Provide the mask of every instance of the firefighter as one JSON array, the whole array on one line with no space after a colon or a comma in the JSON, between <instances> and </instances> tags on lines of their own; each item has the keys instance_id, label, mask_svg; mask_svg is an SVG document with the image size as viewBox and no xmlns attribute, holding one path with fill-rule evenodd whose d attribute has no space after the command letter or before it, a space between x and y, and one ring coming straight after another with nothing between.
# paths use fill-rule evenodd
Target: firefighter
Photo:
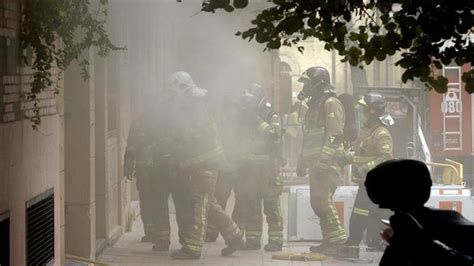
<instances>
[{"instance_id":1,"label":"firefighter","mask_svg":"<svg viewBox=\"0 0 474 266\"><path fill-rule=\"evenodd\" d=\"M362 185L368 172L377 165L392 158L393 142L391 134L388 128L395 123L391 116L386 113L386 102L382 95L378 93L370 92L363 97L358 103L363 107L363 117L365 117L362 127L361 133L355 144L355 153L346 153L337 159L341 166L352 164L352 180L359 185L359 189L355 199L354 206L350 220L349 235L346 245L351 246L358 246L363 237L363 233L367 228L367 246L375 248L379 248L380 241L379 232L380 219L383 218L383 211L377 208L369 199Z\"/></svg>"},{"instance_id":2,"label":"firefighter","mask_svg":"<svg viewBox=\"0 0 474 266\"><path fill-rule=\"evenodd\" d=\"M238 101L234 100L225 100L219 113L217 121L217 130L222 140L225 157L225 164L221 165L218 170L218 177L215 192L215 197L220 206L225 210L227 205L227 202L235 185L238 180L238 166L241 159L240 148L239 149L240 143L239 124L240 108ZM205 240L205 242L215 242L219 233L218 229L215 225L215 221L209 219ZM232 217L235 222L234 216Z\"/></svg>"},{"instance_id":3,"label":"firefighter","mask_svg":"<svg viewBox=\"0 0 474 266\"><path fill-rule=\"evenodd\" d=\"M173 106L169 100L170 95L168 91L164 90L162 94L162 99L150 113L152 116L147 122L152 125L151 133L153 134L152 151L152 169L153 177L149 181L150 188L153 192L153 219L155 226L153 241L154 245L152 249L155 251L168 251L170 243L170 225L168 201L171 194L176 210L176 220L178 224L179 243L183 243L184 239L183 232L185 217L190 211L188 202L190 201L189 197L190 185L189 180L185 177L180 175L178 167L178 152L175 145L180 141L175 134L179 129L175 121L169 117L169 113L173 113Z\"/></svg>"},{"instance_id":4,"label":"firefighter","mask_svg":"<svg viewBox=\"0 0 474 266\"><path fill-rule=\"evenodd\" d=\"M309 108L305 116L302 155L297 166L297 172L298 176L304 176L309 168L311 207L319 218L323 240L320 246L314 246L310 247L310 252L329 253L334 252L339 245L345 243L346 237L344 229L340 221L332 199L333 194L337 186L341 182L340 169L334 161L336 152L344 148L342 138L345 120L344 107L336 96L335 88L331 86L329 73L324 67L316 66L307 69L301 76L298 81L303 83L303 88L297 98L302 101L306 100Z\"/></svg>"},{"instance_id":5,"label":"firefighter","mask_svg":"<svg viewBox=\"0 0 474 266\"><path fill-rule=\"evenodd\" d=\"M142 241L153 242L153 251L168 251L170 243L170 227L168 203L169 196L173 195L177 211L176 218L179 225L183 224L183 216L186 211L187 201L183 196L176 197L176 195L189 187L185 179L178 175L176 152L175 146L177 141L175 137L176 125L167 115L172 107L168 102L165 93L163 99L154 107L147 107L143 115L133 122L128 136L125 157L127 175L129 175L134 164L140 198L141 215L146 235ZM180 242L182 242L182 230L179 231Z\"/></svg>"},{"instance_id":6,"label":"firefighter","mask_svg":"<svg viewBox=\"0 0 474 266\"><path fill-rule=\"evenodd\" d=\"M155 231L155 224L153 221L153 204L152 200L153 192L150 187L149 182L152 175L152 167L151 152L149 148L149 144L151 141L151 137L148 133L147 125L150 125L146 121L146 116L143 115L132 122L127 140L127 143L124 160L124 174L130 181L134 176L136 179L136 183L139 194L141 217L144 227L144 235L141 240L143 242L151 242Z\"/></svg>"},{"instance_id":7,"label":"firefighter","mask_svg":"<svg viewBox=\"0 0 474 266\"><path fill-rule=\"evenodd\" d=\"M176 72L171 76L170 89L175 93L176 111L173 115L177 121L179 130L175 133L180 138L177 144L180 176L188 177L191 183L190 189L191 205L191 210L186 218L181 249L173 251L170 256L174 259L199 259L201 255L207 224L208 217L213 220L226 241L227 247L221 251L221 255L226 256L236 251L243 243L243 234L235 223L224 211L217 202L214 196L214 191L216 183L218 166L223 158L223 148L217 135L214 121L206 108L206 100L207 91L198 87L194 82L189 74L185 72Z\"/></svg>"},{"instance_id":8,"label":"firefighter","mask_svg":"<svg viewBox=\"0 0 474 266\"><path fill-rule=\"evenodd\" d=\"M240 167L239 174L239 185L236 189L236 205L234 211L235 220L245 232L246 242L243 250L259 250L261 246L262 226L263 221L262 212L262 201L263 209L268 225L268 243L263 249L268 252L281 251L283 242L283 226L280 203L281 185L279 174L279 169L281 162L280 137L281 132L280 120L278 116L272 109L270 104L266 102L264 90L259 84L251 84L242 98L243 112L243 118L242 125L244 129L242 145L244 149L244 161Z\"/></svg>"}]
</instances>

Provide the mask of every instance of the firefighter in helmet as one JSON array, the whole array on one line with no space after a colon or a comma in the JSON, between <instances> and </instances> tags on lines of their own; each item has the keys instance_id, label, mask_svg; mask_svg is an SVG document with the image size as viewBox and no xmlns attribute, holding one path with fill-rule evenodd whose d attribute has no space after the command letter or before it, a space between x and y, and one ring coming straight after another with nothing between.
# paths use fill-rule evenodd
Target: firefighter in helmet
<instances>
[{"instance_id":1,"label":"firefighter in helmet","mask_svg":"<svg viewBox=\"0 0 474 266\"><path fill-rule=\"evenodd\" d=\"M261 246L262 228L263 222L262 207L268 223L268 243L263 250L270 252L281 251L283 242L283 224L280 205L281 184L279 174L279 169L282 162L280 147L280 137L281 131L280 118L272 109L270 104L266 101L264 89L260 85L253 83L246 89L241 99L242 111L242 138L241 145L244 151L243 159L239 169L239 182L236 187L236 203L234 211L234 216L241 229L245 231L246 243L243 250L259 250Z\"/></svg>"},{"instance_id":2,"label":"firefighter in helmet","mask_svg":"<svg viewBox=\"0 0 474 266\"><path fill-rule=\"evenodd\" d=\"M354 146L356 152L352 153L346 153L337 159L341 166L352 164L352 180L359 186L350 220L349 235L346 245L351 246L358 246L363 237L363 233L367 228L367 243L369 247L379 248L380 240L379 233L381 224L379 219L383 218L383 211L377 208L375 204L371 203L365 190L362 185L368 172L379 164L392 158L393 142L391 134L388 128L394 124L392 117L386 113L386 101L382 95L374 92L369 92L357 103L362 107L363 111L361 120L362 124L361 132Z\"/></svg>"},{"instance_id":3,"label":"firefighter in helmet","mask_svg":"<svg viewBox=\"0 0 474 266\"><path fill-rule=\"evenodd\" d=\"M298 81L303 83L303 88L297 98L302 101L306 100L309 108L303 122L304 130L302 154L297 164L297 175L304 176L309 169L310 187L310 195L311 205L315 213L319 218L323 239L320 246L314 246L309 249L313 252L330 253L336 250L337 246L344 243L346 239L345 231L340 221L332 199L335 190L341 181L340 169L334 161L336 152L343 149L342 137L345 120L344 107L337 97L334 88L330 83L330 75L326 69L318 66L306 69Z\"/></svg>"},{"instance_id":4,"label":"firefighter in helmet","mask_svg":"<svg viewBox=\"0 0 474 266\"><path fill-rule=\"evenodd\" d=\"M176 217L180 229L182 229L188 200L181 196L176 196L189 188L189 182L178 175L176 144L178 140L175 133L177 129L175 120L169 117L173 107L169 99L170 93L165 88L162 92L159 102L145 102L143 113L136 119L132 123L128 137L125 155L125 173L128 177L132 175L136 177L140 200L141 217L143 221L145 234L141 241L146 242L154 242L153 251L168 251L170 243L170 225L168 203L169 196L173 195L174 202L177 210ZM183 230L179 230L179 240L183 242ZM186 196L190 193L182 193Z\"/></svg>"},{"instance_id":5,"label":"firefighter in helmet","mask_svg":"<svg viewBox=\"0 0 474 266\"><path fill-rule=\"evenodd\" d=\"M174 107L170 99L171 95L166 87L162 92L160 100L148 113L148 127L152 128L151 132L153 141L151 146L152 152L152 171L153 175L149 182L149 186L153 194L152 198L154 207L152 215L155 226L153 241L154 245L152 249L155 251L168 251L170 243L170 221L168 203L170 195L172 196L176 210L176 218L179 230L178 232L180 244L184 241L183 228L185 220L185 215L189 212L188 201L190 199L180 195L184 191L189 191L191 182L179 174L178 167L177 146L176 144L179 140L175 133L178 129L176 121L168 115L173 112ZM184 194L189 196L189 193Z\"/></svg>"},{"instance_id":6,"label":"firefighter in helmet","mask_svg":"<svg viewBox=\"0 0 474 266\"><path fill-rule=\"evenodd\" d=\"M225 212L217 202L214 196L214 191L217 178L217 169L223 158L223 148L217 135L214 121L206 108L207 90L198 87L194 82L189 74L185 72L177 72L171 75L170 88L175 94L174 101L176 106L173 115L176 120L179 128L176 133L179 137L177 157L179 162L178 167L180 174L190 180L190 201L191 209L186 218L181 249L173 251L170 256L174 259L200 259L207 225L208 216L213 220L226 241L227 247L220 252L224 256L230 255L243 245L243 235L236 224Z\"/></svg>"},{"instance_id":7,"label":"firefighter in helmet","mask_svg":"<svg viewBox=\"0 0 474 266\"><path fill-rule=\"evenodd\" d=\"M215 197L220 206L225 210L229 199L234 188L239 179L238 167L241 160L240 146L241 146L241 136L240 132L241 112L239 99L237 95L227 95L220 99L221 107L216 118L217 130L220 137L221 137L224 150L225 162L218 170L218 176L215 191ZM205 241L206 242L216 242L219 232L213 220L209 218ZM231 217L236 221L234 216Z\"/></svg>"}]
</instances>

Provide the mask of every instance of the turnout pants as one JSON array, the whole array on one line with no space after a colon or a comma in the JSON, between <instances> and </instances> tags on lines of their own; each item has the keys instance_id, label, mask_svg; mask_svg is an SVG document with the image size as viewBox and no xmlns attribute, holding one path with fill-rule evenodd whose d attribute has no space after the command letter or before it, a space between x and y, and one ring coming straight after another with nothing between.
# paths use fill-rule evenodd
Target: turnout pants
<instances>
[{"instance_id":1,"label":"turnout pants","mask_svg":"<svg viewBox=\"0 0 474 266\"><path fill-rule=\"evenodd\" d=\"M359 245L363 237L363 232L367 229L366 241L368 246L377 247L381 241L379 233L383 228L383 226L380 220L389 216L385 211L380 209L374 204L369 199L365 189L363 186L359 186L359 189L355 199L354 207L350 218L349 237L347 241L347 245Z\"/></svg>"},{"instance_id":2,"label":"turnout pants","mask_svg":"<svg viewBox=\"0 0 474 266\"><path fill-rule=\"evenodd\" d=\"M214 191L217 177L215 171L203 169L195 169L190 173L191 191L190 189L191 200L191 209L187 217L182 246L183 250L190 253L201 254L205 236L208 218L214 221L216 226L226 242L227 243L242 239L242 234L235 222L229 217L218 203L214 195Z\"/></svg>"},{"instance_id":3,"label":"turnout pants","mask_svg":"<svg viewBox=\"0 0 474 266\"><path fill-rule=\"evenodd\" d=\"M240 170L241 179L235 193L236 195L236 203L233 214L233 218L245 233L246 241L251 244L257 245L261 244L263 222L262 207L263 202L263 213L265 214L268 225L268 229L269 243L282 246L283 242L283 221L281 213L280 199L281 187L277 187L274 183L274 174L269 165L261 164L248 164Z\"/></svg>"},{"instance_id":4,"label":"turnout pants","mask_svg":"<svg viewBox=\"0 0 474 266\"><path fill-rule=\"evenodd\" d=\"M322 239L323 244L341 244L345 243L346 237L344 228L340 220L332 199L334 193L337 186L338 175L335 171L315 168L310 170L310 195L311 207L320 220L320 224L323 240Z\"/></svg>"},{"instance_id":5,"label":"turnout pants","mask_svg":"<svg viewBox=\"0 0 474 266\"><path fill-rule=\"evenodd\" d=\"M170 245L170 227L169 206L168 204L169 196L172 195L176 211L176 218L178 225L178 234L181 243L183 240L183 233L182 229L189 204L187 202L190 200L185 196L189 194L189 181L178 175L176 168L165 165L155 165L152 170L152 176L149 180L148 189L153 192L151 196L152 210L151 218L153 225L153 229L152 240L154 244L161 245Z\"/></svg>"},{"instance_id":6,"label":"turnout pants","mask_svg":"<svg viewBox=\"0 0 474 266\"><path fill-rule=\"evenodd\" d=\"M219 171L214 195L218 204L219 204L224 211L225 211L227 205L227 201L231 194L232 190L234 186L236 173L235 171L231 172ZM208 222L207 231L206 235L211 238L216 239L219 233L219 231L215 222L212 217L209 217Z\"/></svg>"},{"instance_id":7,"label":"turnout pants","mask_svg":"<svg viewBox=\"0 0 474 266\"><path fill-rule=\"evenodd\" d=\"M138 166L136 172L136 184L139 194L140 212L142 221L144 226L144 230L145 236L149 237L153 237L155 230L155 223L153 220L153 191L150 186L150 182L149 182L152 171L150 166Z\"/></svg>"}]
</instances>

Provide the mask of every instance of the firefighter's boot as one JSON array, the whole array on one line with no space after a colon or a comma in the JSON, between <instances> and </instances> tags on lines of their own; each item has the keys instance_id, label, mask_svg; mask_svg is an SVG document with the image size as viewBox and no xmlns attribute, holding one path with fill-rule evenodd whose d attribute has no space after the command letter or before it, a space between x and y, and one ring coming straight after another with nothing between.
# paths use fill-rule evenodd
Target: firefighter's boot
<instances>
[{"instance_id":1,"label":"firefighter's boot","mask_svg":"<svg viewBox=\"0 0 474 266\"><path fill-rule=\"evenodd\" d=\"M227 243L227 247L223 248L221 251L221 256L229 256L235 252L240 249L245 245L245 241L240 237L232 241L229 241L229 243Z\"/></svg>"},{"instance_id":2,"label":"firefighter's boot","mask_svg":"<svg viewBox=\"0 0 474 266\"><path fill-rule=\"evenodd\" d=\"M153 245L152 250L155 251L159 252L168 251L169 249L169 243L158 242Z\"/></svg>"},{"instance_id":3,"label":"firefighter's boot","mask_svg":"<svg viewBox=\"0 0 474 266\"><path fill-rule=\"evenodd\" d=\"M145 243L148 242L152 242L152 237L148 236L150 235L146 235L141 238L141 242Z\"/></svg>"},{"instance_id":4,"label":"firefighter's boot","mask_svg":"<svg viewBox=\"0 0 474 266\"><path fill-rule=\"evenodd\" d=\"M267 243L269 244L265 245L264 250L267 252L277 252L282 251L282 245L274 243Z\"/></svg>"},{"instance_id":5,"label":"firefighter's boot","mask_svg":"<svg viewBox=\"0 0 474 266\"><path fill-rule=\"evenodd\" d=\"M172 251L170 255L172 259L179 260L196 260L200 259L201 255L202 254L195 253L191 251L187 251L186 249L180 248L182 249Z\"/></svg>"},{"instance_id":6,"label":"firefighter's boot","mask_svg":"<svg viewBox=\"0 0 474 266\"><path fill-rule=\"evenodd\" d=\"M323 243L321 245L317 246L311 246L310 248L310 252L314 253L318 253L330 256L336 256L340 251L342 246L341 244Z\"/></svg>"},{"instance_id":7,"label":"firefighter's boot","mask_svg":"<svg viewBox=\"0 0 474 266\"><path fill-rule=\"evenodd\" d=\"M242 250L248 250L246 251L255 250L259 250L261 249L261 245L260 241L247 240L245 244L239 249Z\"/></svg>"}]
</instances>

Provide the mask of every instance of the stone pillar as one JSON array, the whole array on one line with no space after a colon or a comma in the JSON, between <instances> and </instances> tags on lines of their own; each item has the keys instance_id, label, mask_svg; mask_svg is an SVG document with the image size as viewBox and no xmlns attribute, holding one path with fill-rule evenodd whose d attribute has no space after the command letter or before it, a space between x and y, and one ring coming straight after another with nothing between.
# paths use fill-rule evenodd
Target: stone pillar
<instances>
[{"instance_id":1,"label":"stone pillar","mask_svg":"<svg viewBox=\"0 0 474 266\"><path fill-rule=\"evenodd\" d=\"M65 186L66 254L70 254L87 258L95 258L95 208L95 143L94 80L94 72L93 65L88 68L91 79L84 81L80 75L81 69L75 62L68 67L65 73L64 91L65 125L64 141L65 145ZM93 51L91 49L83 53L93 64Z\"/></svg>"},{"instance_id":2,"label":"stone pillar","mask_svg":"<svg viewBox=\"0 0 474 266\"><path fill-rule=\"evenodd\" d=\"M57 266L65 265L65 199L64 195L65 187L65 148L64 134L65 129L64 125L65 121L64 116L64 97L62 97L64 94L64 76L60 82L60 90L57 99L57 103L59 122L59 133L58 131L59 139L59 181L57 184L57 188L55 191L55 196L58 200L55 200L55 215L56 223L59 224L59 228L56 228L56 235L55 242L56 240L55 251L56 255L55 264ZM59 208L59 212L57 211Z\"/></svg>"},{"instance_id":3,"label":"stone pillar","mask_svg":"<svg viewBox=\"0 0 474 266\"><path fill-rule=\"evenodd\" d=\"M94 62L95 74L95 91L94 95L95 115L95 177L96 218L95 220L96 226L97 252L100 252L107 244L108 221L107 208L107 193L106 170L106 156L107 122L107 100L106 96L108 83L107 66L107 59L96 57Z\"/></svg>"}]
</instances>

